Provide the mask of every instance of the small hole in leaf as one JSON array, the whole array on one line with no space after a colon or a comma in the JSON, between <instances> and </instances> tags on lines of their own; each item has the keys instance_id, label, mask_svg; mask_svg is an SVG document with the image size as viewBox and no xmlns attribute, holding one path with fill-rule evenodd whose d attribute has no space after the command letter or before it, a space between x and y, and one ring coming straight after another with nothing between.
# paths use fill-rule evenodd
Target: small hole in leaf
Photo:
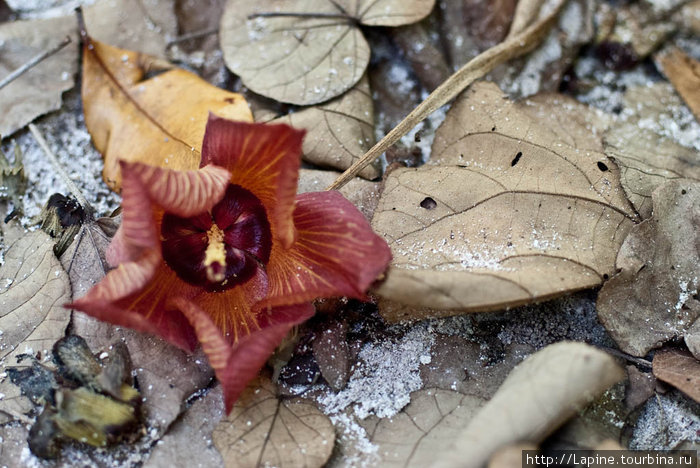
<instances>
[{"instance_id":1,"label":"small hole in leaf","mask_svg":"<svg viewBox=\"0 0 700 468\"><path fill-rule=\"evenodd\" d=\"M601 170L603 172L608 171L608 166L602 162L598 161L600 162L597 162L597 165L600 171Z\"/></svg>"},{"instance_id":2,"label":"small hole in leaf","mask_svg":"<svg viewBox=\"0 0 700 468\"><path fill-rule=\"evenodd\" d=\"M496 127L495 126L491 128L491 130L492 132L496 130Z\"/></svg>"},{"instance_id":3,"label":"small hole in leaf","mask_svg":"<svg viewBox=\"0 0 700 468\"><path fill-rule=\"evenodd\" d=\"M683 189L681 191L682 196L683 195L687 194L687 190Z\"/></svg>"},{"instance_id":4,"label":"small hole in leaf","mask_svg":"<svg viewBox=\"0 0 700 468\"><path fill-rule=\"evenodd\" d=\"M515 166L519 161L522 156L522 152L518 152L513 160L512 159L511 166Z\"/></svg>"},{"instance_id":5,"label":"small hole in leaf","mask_svg":"<svg viewBox=\"0 0 700 468\"><path fill-rule=\"evenodd\" d=\"M430 210L436 208L437 204L435 200L430 197L426 197L420 202L420 206L423 208Z\"/></svg>"},{"instance_id":6,"label":"small hole in leaf","mask_svg":"<svg viewBox=\"0 0 700 468\"><path fill-rule=\"evenodd\" d=\"M609 275L608 274L604 274L603 277L604 280L608 280L609 279Z\"/></svg>"}]
</instances>

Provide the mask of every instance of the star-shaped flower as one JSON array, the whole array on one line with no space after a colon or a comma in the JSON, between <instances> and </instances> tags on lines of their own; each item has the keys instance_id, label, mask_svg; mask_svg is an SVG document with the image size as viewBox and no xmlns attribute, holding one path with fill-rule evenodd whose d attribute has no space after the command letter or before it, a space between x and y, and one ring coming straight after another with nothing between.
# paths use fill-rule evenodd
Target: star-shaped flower
<instances>
[{"instance_id":1,"label":"star-shaped flower","mask_svg":"<svg viewBox=\"0 0 700 468\"><path fill-rule=\"evenodd\" d=\"M154 334L190 351L200 342L223 388L227 411L291 328L314 315L313 299L338 295L365 299L365 291L386 267L391 257L387 243L373 232L361 213L338 192L296 193L303 133L288 126L241 123L210 115L205 132L200 169L191 171L178 171L121 161L123 209L121 226L107 252L107 261L116 266L103 280L70 306L102 320Z\"/></svg>"}]
</instances>

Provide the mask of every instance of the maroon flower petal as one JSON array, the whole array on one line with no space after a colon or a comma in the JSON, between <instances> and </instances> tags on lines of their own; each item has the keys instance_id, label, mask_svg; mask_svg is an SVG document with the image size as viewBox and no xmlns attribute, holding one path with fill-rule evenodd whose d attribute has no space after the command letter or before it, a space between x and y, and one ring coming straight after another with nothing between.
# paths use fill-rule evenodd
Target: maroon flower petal
<instances>
[{"instance_id":1,"label":"maroon flower petal","mask_svg":"<svg viewBox=\"0 0 700 468\"><path fill-rule=\"evenodd\" d=\"M366 297L364 292L386 267L391 259L391 252L385 241L374 233L364 217L353 205L337 191L306 193L298 196L293 218L298 233L296 242L287 251L274 244L267 270L271 290L261 306L276 306L310 301L316 298L334 296Z\"/></svg>"},{"instance_id":2,"label":"maroon flower petal","mask_svg":"<svg viewBox=\"0 0 700 468\"><path fill-rule=\"evenodd\" d=\"M231 172L231 183L240 185L258 197L265 207L270 221L273 236L280 240L284 247L291 246L295 236L292 218L300 164L301 146L304 132L285 125L252 124L227 120L210 114L205 133L202 149L202 165L213 164L226 168Z\"/></svg>"},{"instance_id":3,"label":"maroon flower petal","mask_svg":"<svg viewBox=\"0 0 700 468\"><path fill-rule=\"evenodd\" d=\"M274 350L293 326L303 322L313 315L314 311L312 304L304 304L272 310L269 317L262 318L263 325L260 330L253 332L237 341L233 346L229 345L207 313L190 301L176 298L175 303L191 323L215 373L223 388L226 411L230 412L235 402L245 388L248 382L256 376Z\"/></svg>"},{"instance_id":4,"label":"maroon flower petal","mask_svg":"<svg viewBox=\"0 0 700 468\"><path fill-rule=\"evenodd\" d=\"M162 262L157 252L152 252L138 262L121 263L116 269L110 271L101 282L91 289L81 298L66 307L82 311L100 320L146 332L153 333L186 350L192 350L196 341L193 331L180 312L166 305L174 296L193 297L198 291L178 279Z\"/></svg>"},{"instance_id":5,"label":"maroon flower petal","mask_svg":"<svg viewBox=\"0 0 700 468\"><path fill-rule=\"evenodd\" d=\"M151 200L169 213L183 217L193 216L211 209L222 198L229 183L230 174L226 169L212 165L203 166L199 170L187 171L180 171L137 163L121 162L122 175L125 180L127 176L139 178ZM128 170L124 172L125 166Z\"/></svg>"}]
</instances>

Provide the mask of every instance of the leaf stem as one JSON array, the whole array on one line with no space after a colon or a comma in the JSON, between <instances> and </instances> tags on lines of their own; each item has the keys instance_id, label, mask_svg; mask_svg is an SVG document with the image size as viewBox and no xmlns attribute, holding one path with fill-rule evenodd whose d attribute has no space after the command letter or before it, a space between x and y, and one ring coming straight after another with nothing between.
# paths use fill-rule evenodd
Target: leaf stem
<instances>
[{"instance_id":1,"label":"leaf stem","mask_svg":"<svg viewBox=\"0 0 700 468\"><path fill-rule=\"evenodd\" d=\"M454 98L472 83L487 74L497 66L512 58L519 56L532 50L542 40L557 17L566 0L559 0L554 8L541 20L493 47L478 55L453 74L412 111L395 127L332 183L326 190L335 190L339 189L351 180L365 167L370 164L414 127L428 116Z\"/></svg>"},{"instance_id":2,"label":"leaf stem","mask_svg":"<svg viewBox=\"0 0 700 468\"><path fill-rule=\"evenodd\" d=\"M69 190L89 217L94 214L94 209L77 186L68 175L61 165L57 157L49 147L47 142L34 124L30 123L28 126L32 134L55 168L59 175L64 181Z\"/></svg>"},{"instance_id":3,"label":"leaf stem","mask_svg":"<svg viewBox=\"0 0 700 468\"><path fill-rule=\"evenodd\" d=\"M303 18L323 18L340 19L356 21L357 20L353 17L343 13L317 13L295 12L262 12L260 13L255 13L248 15L247 19L264 18L284 17Z\"/></svg>"},{"instance_id":4,"label":"leaf stem","mask_svg":"<svg viewBox=\"0 0 700 468\"><path fill-rule=\"evenodd\" d=\"M41 62L59 51L67 45L72 42L70 37L66 36L60 43L50 49L43 52L37 55L21 66L16 69L3 79L0 82L0 90Z\"/></svg>"},{"instance_id":5,"label":"leaf stem","mask_svg":"<svg viewBox=\"0 0 700 468\"><path fill-rule=\"evenodd\" d=\"M218 27L209 28L195 31L177 37L171 40L167 43L167 47L171 47L172 45L192 39L196 39L210 35L218 33L219 29Z\"/></svg>"}]
</instances>

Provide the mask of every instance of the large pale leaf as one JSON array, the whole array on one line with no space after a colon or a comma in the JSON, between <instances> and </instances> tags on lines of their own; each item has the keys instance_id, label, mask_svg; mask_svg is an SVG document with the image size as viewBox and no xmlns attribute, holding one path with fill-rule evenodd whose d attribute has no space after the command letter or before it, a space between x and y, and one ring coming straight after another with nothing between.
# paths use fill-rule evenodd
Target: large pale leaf
<instances>
[{"instance_id":1,"label":"large pale leaf","mask_svg":"<svg viewBox=\"0 0 700 468\"><path fill-rule=\"evenodd\" d=\"M273 120L272 123L286 123L294 127L307 130L302 149L304 160L317 165L343 170L347 169L367 151L374 143L374 112L368 78L365 77L353 88L341 96L325 104L304 109ZM375 179L381 174L379 164L374 164L366 167L359 175L368 179Z\"/></svg>"},{"instance_id":2,"label":"large pale leaf","mask_svg":"<svg viewBox=\"0 0 700 468\"><path fill-rule=\"evenodd\" d=\"M652 215L652 191L667 181L682 178L691 178L700 180L700 152L689 146L687 141L679 142L674 132L678 125L674 109L678 110L682 103L668 83L658 83L650 87L645 86L629 88L625 96L625 108L630 110L631 114L611 125L604 138L605 153L616 161L620 168L622 186L635 208L644 219Z\"/></svg>"},{"instance_id":3,"label":"large pale leaf","mask_svg":"<svg viewBox=\"0 0 700 468\"><path fill-rule=\"evenodd\" d=\"M599 294L597 305L599 319L623 351L636 356L643 356L650 350L675 337L682 337L700 318L700 301L698 297L700 282L698 275L700 260L700 182L684 179L668 182L652 192L653 216L633 228L624 243L617 258L617 266L621 271L604 285Z\"/></svg>"},{"instance_id":4,"label":"large pale leaf","mask_svg":"<svg viewBox=\"0 0 700 468\"><path fill-rule=\"evenodd\" d=\"M74 86L74 75L77 69L78 52L76 31L77 23L74 17L64 17L41 20L18 21L0 25L0 41L2 48L0 55L0 76L5 77L37 55L58 45L66 36L70 36L73 42L0 90L0 136L5 137L28 124L38 116L60 108L62 93Z\"/></svg>"},{"instance_id":5,"label":"large pale leaf","mask_svg":"<svg viewBox=\"0 0 700 468\"><path fill-rule=\"evenodd\" d=\"M585 137L575 120L564 116L578 112L558 101L515 103L508 101L494 85L483 83L474 86L456 101L436 135L430 164L414 169L398 169L389 174L372 223L375 230L388 241L394 257L386 278L377 291L384 298L410 306L441 310L407 310L384 302L381 313L390 320L447 314L462 311L492 310L545 299L580 289L597 286L608 276L613 274L616 255L627 233L637 220L619 183L617 167ZM545 115L557 114L559 121Z\"/></svg>"},{"instance_id":6,"label":"large pale leaf","mask_svg":"<svg viewBox=\"0 0 700 468\"><path fill-rule=\"evenodd\" d=\"M293 467L322 467L330 456L333 449L335 438L335 431L331 422L311 401L299 399L289 400L279 400L276 394L274 384L266 377L259 377L252 382L237 402L228 417L223 419L213 432L213 440L224 459L226 467L244 468L262 466Z\"/></svg>"},{"instance_id":7,"label":"large pale leaf","mask_svg":"<svg viewBox=\"0 0 700 468\"><path fill-rule=\"evenodd\" d=\"M357 23L374 26L396 26L415 22L428 15L434 4L434 0L303 0L262 0L255 2L243 2L228 0L222 19L220 33L222 48L227 66L242 79L245 85L255 92L282 102L305 105L323 102L341 94L356 84L363 75L369 61L370 51L369 46L358 27ZM248 18L256 13L293 13L289 15Z\"/></svg>"},{"instance_id":8,"label":"large pale leaf","mask_svg":"<svg viewBox=\"0 0 700 468\"><path fill-rule=\"evenodd\" d=\"M32 364L28 359L18 364L16 357L25 353L45 357L49 356L53 345L59 338L63 337L70 318L70 312L62 306L70 301L71 291L68 277L53 252L53 241L42 231L21 234L12 241L12 228L3 227L5 239L9 246L0 273L0 353L2 368L13 367L23 368ZM19 388L12 383L8 377L0 382L0 393L4 395L0 402L0 421L6 421L4 412L21 413L28 411L33 405L27 398L20 395Z\"/></svg>"},{"instance_id":9,"label":"large pale leaf","mask_svg":"<svg viewBox=\"0 0 700 468\"><path fill-rule=\"evenodd\" d=\"M562 342L549 346L528 358L513 370L494 396L475 416L464 421L465 427L452 441L448 448L439 452L438 459L430 466L443 468L452 467L481 467L500 448L516 442L540 442L561 424L600 395L611 386L624 378L625 373L611 356L589 345L575 342Z\"/></svg>"},{"instance_id":10,"label":"large pale leaf","mask_svg":"<svg viewBox=\"0 0 700 468\"><path fill-rule=\"evenodd\" d=\"M377 453L381 458L380 466L395 467L427 467L434 461L437 455L448 449L453 439L457 437L466 423L476 414L485 401L479 397L441 389L424 389L411 394L411 403L398 414L391 418L379 419L372 417L362 423L372 443L377 446Z\"/></svg>"},{"instance_id":11,"label":"large pale leaf","mask_svg":"<svg viewBox=\"0 0 700 468\"><path fill-rule=\"evenodd\" d=\"M252 121L252 117L243 96L214 87L192 74L181 69L171 69L146 80L147 73L169 65L140 53L116 48L88 38L83 49L83 71L82 94L86 125L96 147L106 159L102 177L114 189L120 188L119 160L136 161L176 169L194 169L199 166L201 145L209 112L234 120Z\"/></svg>"}]
</instances>

